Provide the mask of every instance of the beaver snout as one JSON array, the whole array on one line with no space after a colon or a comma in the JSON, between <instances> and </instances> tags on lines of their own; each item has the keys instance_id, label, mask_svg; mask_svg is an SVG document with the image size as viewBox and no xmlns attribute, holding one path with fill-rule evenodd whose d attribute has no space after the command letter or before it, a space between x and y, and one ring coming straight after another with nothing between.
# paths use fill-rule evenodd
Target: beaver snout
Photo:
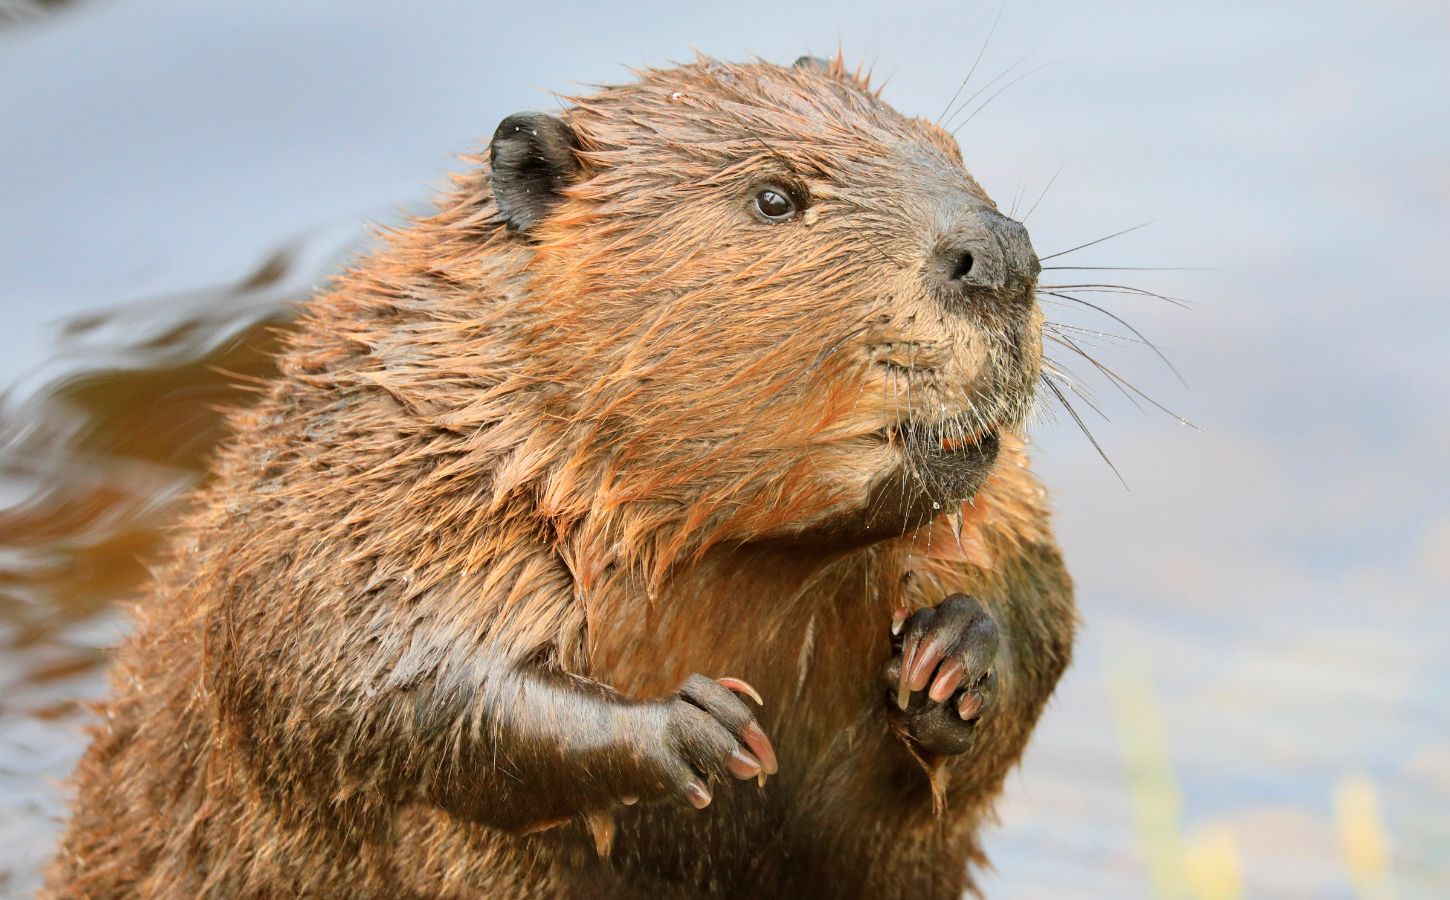
<instances>
[{"instance_id":1,"label":"beaver snout","mask_svg":"<svg viewBox=\"0 0 1450 900\"><path fill-rule=\"evenodd\" d=\"M1022 224L991 209L981 208L961 214L938 242L927 266L927 277L938 297L949 307L958 307L973 299L1007 299L1014 296L1031 296L1030 288L1041 269L1026 229Z\"/></svg>"}]
</instances>

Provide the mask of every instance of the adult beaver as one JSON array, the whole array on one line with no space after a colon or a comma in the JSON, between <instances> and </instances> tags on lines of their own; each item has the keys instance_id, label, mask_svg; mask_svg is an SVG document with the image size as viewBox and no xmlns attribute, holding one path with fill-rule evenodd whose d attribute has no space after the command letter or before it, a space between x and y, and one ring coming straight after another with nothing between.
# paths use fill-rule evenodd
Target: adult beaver
<instances>
[{"instance_id":1,"label":"adult beaver","mask_svg":"<svg viewBox=\"0 0 1450 900\"><path fill-rule=\"evenodd\" d=\"M577 99L559 116L511 115L434 215L415 221L309 304L266 397L231 418L235 431L137 614L138 631L116 656L112 698L75 777L79 795L46 891L50 896L661 897L772 895L955 897L971 886L967 864L983 860L975 834L1069 657L1075 616L1070 589L1018 437L1040 369L1039 266L1023 227L997 212L942 129L891 110L838 60L783 67L698 61Z\"/></svg>"}]
</instances>

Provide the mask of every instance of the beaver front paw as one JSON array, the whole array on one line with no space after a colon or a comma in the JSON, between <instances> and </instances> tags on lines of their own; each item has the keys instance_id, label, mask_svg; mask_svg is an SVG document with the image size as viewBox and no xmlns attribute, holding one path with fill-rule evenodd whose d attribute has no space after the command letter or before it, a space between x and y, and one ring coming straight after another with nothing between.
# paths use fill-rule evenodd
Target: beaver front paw
<instances>
[{"instance_id":1,"label":"beaver front paw","mask_svg":"<svg viewBox=\"0 0 1450 900\"><path fill-rule=\"evenodd\" d=\"M963 594L952 594L934 608L925 608L908 615L906 609L898 610L892 624L893 655L886 669L888 711L895 729L925 752L938 755L962 754L970 749L976 732L976 724L990 709L996 693L997 677L993 667L1000 641L995 623L979 603Z\"/></svg>"},{"instance_id":2,"label":"beaver front paw","mask_svg":"<svg viewBox=\"0 0 1450 900\"><path fill-rule=\"evenodd\" d=\"M657 727L653 738L634 748L651 777L656 794L678 796L699 810L711 803L710 782L726 773L742 780L761 779L778 771L774 748L748 707L734 694L735 690L761 702L758 694L746 683L736 678L711 679L698 674L688 677L675 696L659 704L655 710ZM631 794L622 798L627 804L637 798Z\"/></svg>"}]
</instances>

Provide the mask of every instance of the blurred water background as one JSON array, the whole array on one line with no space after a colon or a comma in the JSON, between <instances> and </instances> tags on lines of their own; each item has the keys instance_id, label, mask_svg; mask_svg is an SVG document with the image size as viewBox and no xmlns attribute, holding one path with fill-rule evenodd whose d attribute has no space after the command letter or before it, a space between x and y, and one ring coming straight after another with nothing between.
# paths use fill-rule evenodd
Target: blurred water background
<instances>
[{"instance_id":1,"label":"blurred water background","mask_svg":"<svg viewBox=\"0 0 1450 900\"><path fill-rule=\"evenodd\" d=\"M1186 387L1134 341L1084 335L1099 358L1200 428L1134 405L1099 376L1088 423L1128 485L1126 489L1062 413L1037 429L1037 466L1056 496L1060 538L1078 581L1085 626L1077 662L1051 704L987 843L996 868L984 881L988 897L1450 897L1450 414L1446 385L1450 364L1450 6L1442 2L1010 2L965 96L990 83L959 118L991 100L959 133L970 167L1001 204L1024 215L1059 171L1028 223L1043 256L1151 219L1154 225L1048 262L1054 266L1202 266L1206 271L1050 271L1044 281L1121 283L1195 301L1187 309L1137 294L1090 295L1157 341L1184 375ZM243 376L266 376L275 323L367 239L367 226L421 205L460 152L478 148L504 114L555 105L551 93L629 77L624 67L709 55L782 61L842 49L890 79L884 96L902 110L935 118L969 69L999 10L995 3L608 4L427 2L2 2L0 6L0 780L0 895L32 892L64 811L58 785L82 749L83 700L100 696L106 652L124 633L123 601L218 437L216 405L241 401ZM1082 327L1125 334L1117 322L1061 307L1049 315Z\"/></svg>"}]
</instances>

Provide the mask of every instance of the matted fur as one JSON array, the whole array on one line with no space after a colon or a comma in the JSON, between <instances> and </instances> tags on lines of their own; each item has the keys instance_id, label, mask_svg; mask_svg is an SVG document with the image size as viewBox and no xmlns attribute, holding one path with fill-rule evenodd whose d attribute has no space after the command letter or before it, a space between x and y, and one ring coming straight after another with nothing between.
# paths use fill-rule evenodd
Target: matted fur
<instances>
[{"instance_id":1,"label":"matted fur","mask_svg":"<svg viewBox=\"0 0 1450 900\"><path fill-rule=\"evenodd\" d=\"M701 60L571 100L561 115L579 136L583 176L527 240L499 226L482 158L428 216L387 235L383 246L311 301L280 359L281 377L258 404L231 416L234 432L135 614L136 634L116 655L112 695L74 779L79 796L45 893L51 897L340 896L956 896L969 887L968 862L983 862L975 834L1069 657L1074 617L1070 588L1047 524L1046 501L1016 437L1038 376L1040 312L945 314L923 286L920 262L951 217L942 197L985 198L948 134L893 111L836 60L826 70ZM609 860L600 860L583 822L520 837L451 797L495 793L526 809L529 790L510 781L510 761L476 751L505 745L480 713L499 672L520 666L573 674L635 697L667 696L691 672L744 677L766 696L760 719L780 752L780 773L765 786L722 784L703 812L665 801L612 810L619 830ZM1002 632L999 699L969 754L941 761L936 786L885 723L883 682L892 608L934 605L954 590L978 597ZM792 538L863 502L871 480L904 466L888 428L952 415L1004 432L995 473L963 513L960 538L942 517L866 547L795 545ZM813 199L802 219L776 227L749 220L748 200L761 179L793 178Z\"/></svg>"}]
</instances>

